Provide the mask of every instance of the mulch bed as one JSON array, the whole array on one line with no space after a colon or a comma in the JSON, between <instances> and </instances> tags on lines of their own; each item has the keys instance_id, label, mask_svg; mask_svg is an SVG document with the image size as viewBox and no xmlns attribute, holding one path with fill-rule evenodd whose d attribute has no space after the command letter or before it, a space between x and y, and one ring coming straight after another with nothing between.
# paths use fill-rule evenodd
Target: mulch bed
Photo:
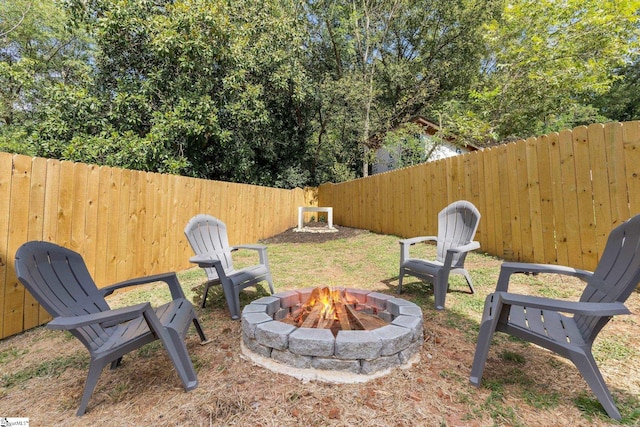
<instances>
[{"instance_id":1,"label":"mulch bed","mask_svg":"<svg viewBox=\"0 0 640 427\"><path fill-rule=\"evenodd\" d=\"M323 243L327 241L339 239L347 239L363 233L367 233L369 231L353 228L334 225L334 228L338 230L338 232L315 232L295 231L297 228L291 228L280 234L263 240L261 242L266 244L289 243ZM317 222L309 222L304 224L304 228L312 228L323 229L327 227L327 223Z\"/></svg>"}]
</instances>

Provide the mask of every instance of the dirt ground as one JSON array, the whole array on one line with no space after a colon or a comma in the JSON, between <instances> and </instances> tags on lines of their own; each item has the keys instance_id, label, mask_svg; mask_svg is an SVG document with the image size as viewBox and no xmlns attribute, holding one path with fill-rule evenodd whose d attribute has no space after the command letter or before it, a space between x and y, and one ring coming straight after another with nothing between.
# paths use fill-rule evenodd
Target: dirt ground
<instances>
[{"instance_id":1,"label":"dirt ground","mask_svg":"<svg viewBox=\"0 0 640 427\"><path fill-rule=\"evenodd\" d=\"M481 388L470 387L468 378L475 348L476 330L484 296L494 288L501 259L474 253L467 262L478 280L475 296L453 289L447 300L450 308L462 301L470 302L476 314L471 317L448 310L434 311L432 294L411 283L402 296L419 304L424 312L425 342L420 352L420 361L408 369L395 369L387 375L361 384L334 384L315 381L303 381L254 365L240 351L241 323L230 319L221 292L215 288L206 308L196 310L211 343L201 346L194 331L187 336L187 347L198 373L199 387L186 394L165 352L157 341L125 357L122 366L112 371L105 368L83 418L75 415L88 370L88 353L71 334L40 328L0 341L0 417L29 417L31 426L278 426L497 426L618 426L598 409L592 410L594 395L571 363L537 347L501 335L492 347ZM305 261L309 275L317 275L313 262L322 261L318 271L326 271L329 264L333 272L361 278L382 265L397 265L397 237L375 235L367 231L339 226L339 233L306 233L290 230L261 242L270 245L270 260L287 266L292 257L301 257L312 248L346 239L344 245L321 249L325 251ZM598 361L606 381L629 424L637 424L639 417L640 370L639 315L616 317L601 333L600 342L610 346L606 360ZM389 248L388 261L376 259L359 262L363 246L376 244L381 238ZM394 278L384 271L374 271L377 281L372 284L385 292L392 292ZM640 313L640 294L636 291L626 304L635 313ZM514 284L514 289L529 290L532 278L521 276ZM563 279L560 284L566 292L583 287L576 281ZM242 304L267 293L245 289ZM353 261L343 268L338 263L347 256ZM307 224L311 227L319 227L325 224Z\"/></svg>"}]
</instances>

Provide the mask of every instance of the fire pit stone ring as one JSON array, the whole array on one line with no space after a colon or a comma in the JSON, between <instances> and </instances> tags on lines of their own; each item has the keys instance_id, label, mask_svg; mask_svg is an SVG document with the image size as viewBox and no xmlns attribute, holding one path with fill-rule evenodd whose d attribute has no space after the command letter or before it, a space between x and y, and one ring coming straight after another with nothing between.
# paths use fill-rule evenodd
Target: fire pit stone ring
<instances>
[{"instance_id":1,"label":"fire pit stone ring","mask_svg":"<svg viewBox=\"0 0 640 427\"><path fill-rule=\"evenodd\" d=\"M396 367L404 368L413 365L419 358L419 353L424 340L422 311L418 305L404 299L372 291L348 288L337 288L342 292L346 291L360 303L370 308L389 324L370 330L340 330L335 337L330 329L299 327L283 321L291 312L309 299L313 288L282 292L256 300L244 307L241 320L242 334L242 353L252 361L270 370L290 375L305 380L320 380L332 382L363 382L386 374Z\"/></svg>"}]
</instances>

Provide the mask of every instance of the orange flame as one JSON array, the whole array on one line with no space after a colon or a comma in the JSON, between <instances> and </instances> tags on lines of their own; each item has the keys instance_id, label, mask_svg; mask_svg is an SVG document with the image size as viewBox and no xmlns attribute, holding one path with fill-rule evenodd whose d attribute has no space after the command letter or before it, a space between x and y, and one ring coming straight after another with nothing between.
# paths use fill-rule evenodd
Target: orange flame
<instances>
[{"instance_id":1,"label":"orange flame","mask_svg":"<svg viewBox=\"0 0 640 427\"><path fill-rule=\"evenodd\" d=\"M335 303L341 301L340 291L336 290L332 290L326 287L320 289L318 298L318 302L322 304L322 308L320 316L323 319L337 319L337 314L335 308Z\"/></svg>"}]
</instances>

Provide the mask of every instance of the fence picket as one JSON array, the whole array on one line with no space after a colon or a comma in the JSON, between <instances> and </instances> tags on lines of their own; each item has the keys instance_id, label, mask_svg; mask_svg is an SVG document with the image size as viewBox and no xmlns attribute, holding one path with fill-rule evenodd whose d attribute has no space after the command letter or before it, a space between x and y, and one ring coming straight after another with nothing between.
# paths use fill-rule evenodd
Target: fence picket
<instances>
[{"instance_id":1,"label":"fence picket","mask_svg":"<svg viewBox=\"0 0 640 427\"><path fill-rule=\"evenodd\" d=\"M626 180L627 184L629 200L629 207L632 212L636 212L640 211L640 121L625 123L623 130L623 141L625 157Z\"/></svg>"},{"instance_id":2,"label":"fence picket","mask_svg":"<svg viewBox=\"0 0 640 427\"><path fill-rule=\"evenodd\" d=\"M43 158L34 158L31 170L31 176L29 202L28 229L27 240L42 240L44 225L44 211L46 180L46 175L47 161ZM50 317L44 309L41 309L33 297L27 292L25 292L24 311L24 323L23 327L26 329L37 326L41 323L50 319Z\"/></svg>"},{"instance_id":3,"label":"fence picket","mask_svg":"<svg viewBox=\"0 0 640 427\"><path fill-rule=\"evenodd\" d=\"M86 192L86 207L85 226L83 239L84 243L83 255L87 264L91 269L96 263L96 258L101 250L97 247L96 234L94 231L98 229L98 216L99 206L100 184L100 168L96 165L88 165L87 183Z\"/></svg>"},{"instance_id":4,"label":"fence picket","mask_svg":"<svg viewBox=\"0 0 640 427\"><path fill-rule=\"evenodd\" d=\"M519 201L518 197L519 193L518 183L518 179L508 177L512 172L511 168L515 169L518 162L517 155L516 144L511 143L506 145L506 157L503 161L505 165L502 176L500 178L503 184L504 190L502 190L501 215L505 225L502 232L503 244L503 256L505 259L518 260L522 259L521 218L519 212Z\"/></svg>"},{"instance_id":5,"label":"fence picket","mask_svg":"<svg viewBox=\"0 0 640 427\"><path fill-rule=\"evenodd\" d=\"M57 230L56 239L62 246L69 247L72 245L71 240L73 216L73 209L74 197L73 193L74 183L74 163L67 161L63 161L60 165L60 181L58 203Z\"/></svg>"},{"instance_id":6,"label":"fence picket","mask_svg":"<svg viewBox=\"0 0 640 427\"><path fill-rule=\"evenodd\" d=\"M605 133L607 162L609 171L609 186L612 215L612 222L614 226L622 222L630 216L628 197L628 190L626 181L625 158L625 152L623 144L623 124L617 123L610 123L605 126Z\"/></svg>"},{"instance_id":7,"label":"fence picket","mask_svg":"<svg viewBox=\"0 0 640 427\"><path fill-rule=\"evenodd\" d=\"M15 212L28 212L29 206L29 195L31 184L31 159L26 156L13 156L13 167L9 169L11 173L11 198L9 206L9 224L7 246L7 253L15 253L21 241L26 240L29 222L27 215L16 215ZM24 288L18 285L18 279L13 269L8 269L5 278L7 285L4 290L3 325L3 334L11 335L21 331L25 307L24 302Z\"/></svg>"},{"instance_id":8,"label":"fence picket","mask_svg":"<svg viewBox=\"0 0 640 427\"><path fill-rule=\"evenodd\" d=\"M537 146L540 142L535 138L530 138L525 141L525 148L527 168L527 187L529 203L530 231L532 246L532 252L531 261L538 259L545 259L541 207L540 180L538 168L540 164L538 157Z\"/></svg>"},{"instance_id":9,"label":"fence picket","mask_svg":"<svg viewBox=\"0 0 640 427\"><path fill-rule=\"evenodd\" d=\"M69 248L75 251L85 253L85 220L76 220L79 218L86 218L85 205L87 198L87 192L88 168L83 164L73 164L72 212L71 215L73 219L69 221L71 234Z\"/></svg>"},{"instance_id":10,"label":"fence picket","mask_svg":"<svg viewBox=\"0 0 640 427\"><path fill-rule=\"evenodd\" d=\"M568 265L569 261L568 255L567 238L563 193L564 189L562 178L560 144L560 137L558 133L553 133L549 135L549 155L551 164L556 166L551 168L551 179L553 199L553 210L555 233L557 263L561 265Z\"/></svg>"},{"instance_id":11,"label":"fence picket","mask_svg":"<svg viewBox=\"0 0 640 427\"><path fill-rule=\"evenodd\" d=\"M574 158L574 162L576 181L576 192L578 207L580 246L583 260L581 264L590 270L594 269L597 263L595 229L593 201L593 194L591 178L592 172L590 164L588 134L586 126L582 126L573 130Z\"/></svg>"},{"instance_id":12,"label":"fence picket","mask_svg":"<svg viewBox=\"0 0 640 427\"><path fill-rule=\"evenodd\" d=\"M526 141L515 144L516 156L516 165L515 163L516 176L511 178L517 180L517 211L520 219L518 232L520 233L521 243L521 251L520 259L527 262L533 260L533 239L531 227L532 219L532 214L530 209L528 173Z\"/></svg>"},{"instance_id":13,"label":"fence picket","mask_svg":"<svg viewBox=\"0 0 640 427\"><path fill-rule=\"evenodd\" d=\"M496 149L487 149L488 155L482 157L485 174L483 183L487 201L486 206L481 222L486 225L487 234L486 247L485 251L498 255L496 248L496 240L502 238L502 236L497 237L497 233L495 224L495 220L498 216L497 210L501 208L495 205L495 195L493 189L494 183L498 182L497 167L495 163L496 153Z\"/></svg>"},{"instance_id":14,"label":"fence picket","mask_svg":"<svg viewBox=\"0 0 640 427\"><path fill-rule=\"evenodd\" d=\"M572 135L571 131L563 131L559 133L560 155L560 166L562 174L562 197L564 201L564 222L566 225L566 236L568 259L569 265L582 265L582 256L580 244L580 231L578 209L576 174L575 168Z\"/></svg>"},{"instance_id":15,"label":"fence picket","mask_svg":"<svg viewBox=\"0 0 640 427\"><path fill-rule=\"evenodd\" d=\"M0 291L0 306L4 311L7 273L8 273L12 255L8 249L9 226L11 207L11 193L13 161L13 155L6 153L0 153L0 169L6 173L0 174L0 222L2 229L0 233L0 279L5 286ZM5 320L4 315L0 317L0 334L4 329Z\"/></svg>"},{"instance_id":16,"label":"fence picket","mask_svg":"<svg viewBox=\"0 0 640 427\"><path fill-rule=\"evenodd\" d=\"M557 254L554 228L553 205L553 198L550 151L549 150L551 138L545 134L536 145L540 198L541 234L544 258L536 258L541 260L545 263L557 263Z\"/></svg>"},{"instance_id":17,"label":"fence picket","mask_svg":"<svg viewBox=\"0 0 640 427\"><path fill-rule=\"evenodd\" d=\"M606 153L605 136L605 130L603 125L596 124L588 127L589 155L591 162L591 167L593 183L593 194L594 208L596 249L597 259L599 259L613 224L609 190L608 161Z\"/></svg>"},{"instance_id":18,"label":"fence picket","mask_svg":"<svg viewBox=\"0 0 640 427\"><path fill-rule=\"evenodd\" d=\"M28 225L29 221L27 215L12 215L11 212L29 212L29 198L31 183L31 158L20 155L14 155L11 171L11 194L8 229L7 253L14 253L20 245L28 237ZM25 290L18 282L14 269L8 269L5 280L3 312L4 316L3 335L11 335L22 331L25 306Z\"/></svg>"}]
</instances>

